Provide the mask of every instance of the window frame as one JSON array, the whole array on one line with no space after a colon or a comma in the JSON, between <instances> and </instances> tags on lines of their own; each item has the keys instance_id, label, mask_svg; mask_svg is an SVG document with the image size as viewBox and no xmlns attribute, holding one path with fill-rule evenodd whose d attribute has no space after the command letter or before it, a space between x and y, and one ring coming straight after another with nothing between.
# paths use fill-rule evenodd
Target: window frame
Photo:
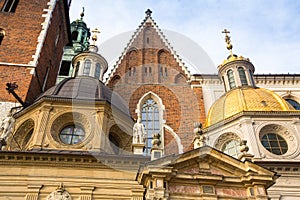
<instances>
[{"instance_id":1,"label":"window frame","mask_svg":"<svg viewBox=\"0 0 300 200\"><path fill-rule=\"evenodd\" d=\"M4 3L2 9L1 7L1 12L6 12L13 13L15 12L17 7L19 3L19 0L6 0Z\"/></svg>"},{"instance_id":2,"label":"window frame","mask_svg":"<svg viewBox=\"0 0 300 200\"><path fill-rule=\"evenodd\" d=\"M231 69L229 69L226 74L227 74L228 84L229 84L229 88L232 89L236 87L236 84L233 70Z\"/></svg>"},{"instance_id":3,"label":"window frame","mask_svg":"<svg viewBox=\"0 0 300 200\"><path fill-rule=\"evenodd\" d=\"M61 130L59 134L59 138L62 143L66 145L75 145L79 144L84 141L84 140L86 137L86 133L84 129L85 128L81 128L83 127L77 124L70 124L65 126L61 129ZM70 139L66 138L68 140L64 141L61 136L63 135L66 136L71 136L71 139L69 143L65 142L69 140ZM71 130L71 134L63 134L62 132L67 129L70 128ZM82 136L80 140L81 141L79 141L75 143L74 140L74 136L76 136L80 138L80 136ZM78 129L83 132L83 136L79 134L75 134L76 132L75 128L76 129Z\"/></svg>"},{"instance_id":4,"label":"window frame","mask_svg":"<svg viewBox=\"0 0 300 200\"><path fill-rule=\"evenodd\" d=\"M247 77L245 71L243 67L239 67L237 68L240 80L242 86L248 85L248 82Z\"/></svg>"},{"instance_id":5,"label":"window frame","mask_svg":"<svg viewBox=\"0 0 300 200\"><path fill-rule=\"evenodd\" d=\"M90 74L92 63L92 61L90 59L86 59L84 62L84 67L83 68L82 75L87 76L91 75Z\"/></svg>"}]
</instances>

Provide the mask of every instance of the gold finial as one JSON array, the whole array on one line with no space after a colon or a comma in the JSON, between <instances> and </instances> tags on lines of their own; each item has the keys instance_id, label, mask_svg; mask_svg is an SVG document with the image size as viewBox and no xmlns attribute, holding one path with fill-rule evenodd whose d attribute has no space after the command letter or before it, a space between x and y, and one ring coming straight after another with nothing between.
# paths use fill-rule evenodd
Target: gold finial
<instances>
[{"instance_id":1,"label":"gold finial","mask_svg":"<svg viewBox=\"0 0 300 200\"><path fill-rule=\"evenodd\" d=\"M92 38L93 43L95 46L97 39L98 41L98 34L100 34L100 32L98 28L94 28L96 29L92 30L93 35Z\"/></svg>"},{"instance_id":2,"label":"gold finial","mask_svg":"<svg viewBox=\"0 0 300 200\"><path fill-rule=\"evenodd\" d=\"M82 7L82 11L80 15L81 17L81 21L83 19L84 15L84 11L85 11L84 7Z\"/></svg>"},{"instance_id":3,"label":"gold finial","mask_svg":"<svg viewBox=\"0 0 300 200\"><path fill-rule=\"evenodd\" d=\"M232 49L233 47L231 43L230 36L228 34L231 32L226 29L225 29L221 32L224 33L225 33L225 41L227 44L227 49L230 50L230 54L232 55Z\"/></svg>"}]
</instances>

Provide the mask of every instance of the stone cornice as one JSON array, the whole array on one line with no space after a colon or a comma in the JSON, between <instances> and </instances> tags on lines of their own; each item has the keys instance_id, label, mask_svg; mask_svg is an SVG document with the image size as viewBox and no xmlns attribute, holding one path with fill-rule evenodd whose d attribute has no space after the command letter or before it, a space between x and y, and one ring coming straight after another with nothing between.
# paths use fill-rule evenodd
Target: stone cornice
<instances>
[{"instance_id":1,"label":"stone cornice","mask_svg":"<svg viewBox=\"0 0 300 200\"><path fill-rule=\"evenodd\" d=\"M213 130L219 127L229 123L237 119L238 118L245 116L256 117L268 117L268 118L272 117L276 118L289 117L300 117L300 111L296 110L294 111L243 111L236 114L230 117L216 123L208 127L206 127L202 130L205 132Z\"/></svg>"},{"instance_id":2,"label":"stone cornice","mask_svg":"<svg viewBox=\"0 0 300 200\"><path fill-rule=\"evenodd\" d=\"M70 167L75 169L79 167L88 168L106 169L113 168L119 170L136 171L139 166L150 160L150 157L125 155L120 156L112 155L102 154L98 152L78 151L45 151L35 151L37 152L29 151L0 151L0 165L7 165L36 166L59 167Z\"/></svg>"}]
</instances>

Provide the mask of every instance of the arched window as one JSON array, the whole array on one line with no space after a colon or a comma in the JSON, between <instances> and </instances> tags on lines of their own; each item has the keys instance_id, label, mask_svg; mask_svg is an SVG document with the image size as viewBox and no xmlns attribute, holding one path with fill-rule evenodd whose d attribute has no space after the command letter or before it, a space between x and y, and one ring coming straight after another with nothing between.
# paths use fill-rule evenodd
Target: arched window
<instances>
[{"instance_id":1,"label":"arched window","mask_svg":"<svg viewBox=\"0 0 300 200\"><path fill-rule=\"evenodd\" d=\"M59 136L61 141L66 144L70 144L69 145L80 143L83 140L85 136L85 132L83 128L77 125L69 125L62 129Z\"/></svg>"},{"instance_id":2,"label":"arched window","mask_svg":"<svg viewBox=\"0 0 300 200\"><path fill-rule=\"evenodd\" d=\"M232 70L228 70L227 75L228 80L230 88L231 89L236 87L236 86L234 78L233 71Z\"/></svg>"},{"instance_id":3,"label":"arched window","mask_svg":"<svg viewBox=\"0 0 300 200\"><path fill-rule=\"evenodd\" d=\"M241 152L239 150L240 146L240 142L238 140L232 139L234 140L230 140L225 143L222 147L222 152L223 152L233 157L238 158L238 154Z\"/></svg>"},{"instance_id":4,"label":"arched window","mask_svg":"<svg viewBox=\"0 0 300 200\"><path fill-rule=\"evenodd\" d=\"M95 76L95 78L99 79L100 77L101 70L100 63L96 63Z\"/></svg>"},{"instance_id":5,"label":"arched window","mask_svg":"<svg viewBox=\"0 0 300 200\"><path fill-rule=\"evenodd\" d=\"M242 67L238 67L238 71L242 86L244 85L248 85L247 80L247 79L244 69Z\"/></svg>"},{"instance_id":6,"label":"arched window","mask_svg":"<svg viewBox=\"0 0 300 200\"><path fill-rule=\"evenodd\" d=\"M279 135L280 134L272 133L268 133L264 135L263 136L261 140L262 145L269 151L277 155L282 155L286 153L288 149L288 147L287 143L284 138Z\"/></svg>"},{"instance_id":7,"label":"arched window","mask_svg":"<svg viewBox=\"0 0 300 200\"><path fill-rule=\"evenodd\" d=\"M83 75L89 75L90 73L91 64L91 60L87 59L86 59L84 63Z\"/></svg>"},{"instance_id":8,"label":"arched window","mask_svg":"<svg viewBox=\"0 0 300 200\"><path fill-rule=\"evenodd\" d=\"M285 99L288 103L292 105L296 110L300 110L300 104L294 100L290 99Z\"/></svg>"},{"instance_id":9,"label":"arched window","mask_svg":"<svg viewBox=\"0 0 300 200\"><path fill-rule=\"evenodd\" d=\"M148 98L142 106L141 113L141 121L142 123L145 127L146 136L146 140L145 155L150 155L150 150L152 146L152 136L154 133L158 133L161 134L160 127L160 121L159 116L160 116L158 104L151 98Z\"/></svg>"},{"instance_id":10,"label":"arched window","mask_svg":"<svg viewBox=\"0 0 300 200\"><path fill-rule=\"evenodd\" d=\"M3 40L5 35L5 31L4 30L0 28L0 46Z\"/></svg>"},{"instance_id":11,"label":"arched window","mask_svg":"<svg viewBox=\"0 0 300 200\"><path fill-rule=\"evenodd\" d=\"M73 31L71 35L72 41L77 41L78 35L78 31Z\"/></svg>"}]
</instances>

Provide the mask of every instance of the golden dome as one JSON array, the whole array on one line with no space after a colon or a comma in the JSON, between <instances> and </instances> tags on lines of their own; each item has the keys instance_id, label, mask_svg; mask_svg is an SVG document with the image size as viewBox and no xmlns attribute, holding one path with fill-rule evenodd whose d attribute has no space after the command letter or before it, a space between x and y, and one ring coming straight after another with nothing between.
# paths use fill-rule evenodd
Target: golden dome
<instances>
[{"instance_id":1,"label":"golden dome","mask_svg":"<svg viewBox=\"0 0 300 200\"><path fill-rule=\"evenodd\" d=\"M212 105L210 109L206 120L205 127L207 127L233 116L243 111L285 111L296 110L276 93L266 89L261 88L245 87L241 87L232 90L228 92L222 96Z\"/></svg>"}]
</instances>

